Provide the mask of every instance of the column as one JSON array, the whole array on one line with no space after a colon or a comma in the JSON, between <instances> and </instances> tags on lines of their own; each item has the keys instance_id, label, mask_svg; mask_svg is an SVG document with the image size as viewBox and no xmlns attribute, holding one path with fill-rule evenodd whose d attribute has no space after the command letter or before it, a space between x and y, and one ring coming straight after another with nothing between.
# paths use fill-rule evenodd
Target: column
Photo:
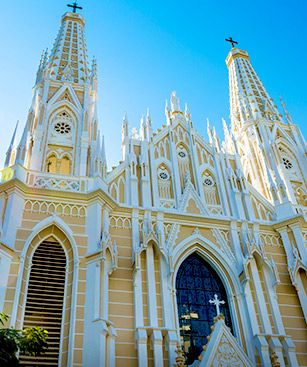
<instances>
[{"instance_id":1,"label":"column","mask_svg":"<svg viewBox=\"0 0 307 367\"><path fill-rule=\"evenodd\" d=\"M272 336L269 340L269 344L271 349L275 352L278 358L279 364L280 362L280 367L286 367L283 354L283 348L281 343L278 337L276 336Z\"/></svg>"},{"instance_id":2,"label":"column","mask_svg":"<svg viewBox=\"0 0 307 367\"><path fill-rule=\"evenodd\" d=\"M19 192L15 191L11 193L10 192L7 202L5 210L2 235L2 241L8 246L14 249L15 245L16 237L18 227L20 227L22 219L24 208L24 199Z\"/></svg>"},{"instance_id":3,"label":"column","mask_svg":"<svg viewBox=\"0 0 307 367\"><path fill-rule=\"evenodd\" d=\"M115 367L116 365L116 358L115 344L115 340L117 336L116 330L113 325L110 325L109 328L108 338L107 353L108 357L107 362L107 367Z\"/></svg>"},{"instance_id":4,"label":"column","mask_svg":"<svg viewBox=\"0 0 307 367\"><path fill-rule=\"evenodd\" d=\"M136 337L138 353L138 366L141 367L147 367L148 363L147 350L147 331L144 329L138 329L136 332Z\"/></svg>"},{"instance_id":5,"label":"column","mask_svg":"<svg viewBox=\"0 0 307 367\"><path fill-rule=\"evenodd\" d=\"M298 249L302 260L304 264L307 264L307 248L305 247L304 238L303 238L300 226L297 222L296 224L292 224L288 226L292 229L293 233L296 243Z\"/></svg>"},{"instance_id":6,"label":"column","mask_svg":"<svg viewBox=\"0 0 307 367\"><path fill-rule=\"evenodd\" d=\"M88 238L88 253L92 253L97 251L98 250L98 246L101 234L102 225L102 215L101 204L97 201L88 205L87 209L86 222L86 230Z\"/></svg>"},{"instance_id":7,"label":"column","mask_svg":"<svg viewBox=\"0 0 307 367\"><path fill-rule=\"evenodd\" d=\"M163 355L163 339L162 335L161 330L153 330L153 332L151 336L153 350L154 360L154 367L162 367L164 366Z\"/></svg>"},{"instance_id":8,"label":"column","mask_svg":"<svg viewBox=\"0 0 307 367\"><path fill-rule=\"evenodd\" d=\"M291 338L287 337L285 337L283 343L284 348L286 351L288 362L289 367L297 367L299 366L298 363L295 350L295 346Z\"/></svg>"},{"instance_id":9,"label":"column","mask_svg":"<svg viewBox=\"0 0 307 367\"><path fill-rule=\"evenodd\" d=\"M0 249L0 275L1 273L0 282L0 310L3 310L4 306L6 290L7 288L7 284L9 275L10 267L12 260L12 256L8 255L7 253Z\"/></svg>"},{"instance_id":10,"label":"column","mask_svg":"<svg viewBox=\"0 0 307 367\"><path fill-rule=\"evenodd\" d=\"M256 259L252 259L250 263L251 267L251 274L253 279L256 299L259 310L259 314L262 324L265 335L266 334L272 335L272 330L270 321L267 310L264 296L262 286L261 284L257 266L255 260Z\"/></svg>"},{"instance_id":11,"label":"column","mask_svg":"<svg viewBox=\"0 0 307 367\"><path fill-rule=\"evenodd\" d=\"M279 228L278 231L280 233L282 240L283 244L287 257L288 268L292 266L294 259L293 253L292 246L290 242L289 237L287 231L287 227L281 227L283 228Z\"/></svg>"}]
</instances>

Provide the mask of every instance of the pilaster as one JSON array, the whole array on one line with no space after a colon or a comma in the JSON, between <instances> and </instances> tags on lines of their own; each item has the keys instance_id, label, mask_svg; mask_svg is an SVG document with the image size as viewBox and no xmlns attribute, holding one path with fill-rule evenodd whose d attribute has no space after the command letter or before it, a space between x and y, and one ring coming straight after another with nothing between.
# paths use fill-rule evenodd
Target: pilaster
<instances>
[{"instance_id":1,"label":"pilaster","mask_svg":"<svg viewBox=\"0 0 307 367\"><path fill-rule=\"evenodd\" d=\"M300 256L303 262L307 267L307 249L305 245L304 240L301 229L300 225L297 223L293 224L288 225L291 229L293 233L297 247L299 251Z\"/></svg>"},{"instance_id":2,"label":"pilaster","mask_svg":"<svg viewBox=\"0 0 307 367\"><path fill-rule=\"evenodd\" d=\"M21 193L16 190L9 193L7 199L2 230L2 240L8 247L15 248L16 237L17 231L21 224L24 210L24 199Z\"/></svg>"}]
</instances>

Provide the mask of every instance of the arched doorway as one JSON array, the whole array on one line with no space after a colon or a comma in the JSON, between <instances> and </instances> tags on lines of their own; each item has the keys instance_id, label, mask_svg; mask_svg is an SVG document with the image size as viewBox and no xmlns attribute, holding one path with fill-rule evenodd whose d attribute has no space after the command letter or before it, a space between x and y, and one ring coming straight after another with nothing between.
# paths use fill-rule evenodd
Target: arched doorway
<instances>
[{"instance_id":1,"label":"arched doorway","mask_svg":"<svg viewBox=\"0 0 307 367\"><path fill-rule=\"evenodd\" d=\"M219 300L224 300L226 304L220 305L220 311L225 317L225 322L232 330L232 325L228 301L226 291L220 278L214 269L200 256L196 253L192 253L181 265L178 271L176 279L176 288L177 302L181 341L187 358L187 365L192 364L202 352L203 348L207 341L207 337L211 332L210 328L213 324L216 313L216 309L214 305L210 304L209 300L213 299L215 294L218 296Z\"/></svg>"},{"instance_id":2,"label":"arched doorway","mask_svg":"<svg viewBox=\"0 0 307 367\"><path fill-rule=\"evenodd\" d=\"M46 353L39 357L35 357L21 356L21 366L58 366L60 350L61 334L63 315L64 296L66 277L66 271L67 259L63 247L56 241L51 238L41 243L36 249L33 256L28 285L23 327L27 327L40 326L48 330L48 349Z\"/></svg>"}]
</instances>

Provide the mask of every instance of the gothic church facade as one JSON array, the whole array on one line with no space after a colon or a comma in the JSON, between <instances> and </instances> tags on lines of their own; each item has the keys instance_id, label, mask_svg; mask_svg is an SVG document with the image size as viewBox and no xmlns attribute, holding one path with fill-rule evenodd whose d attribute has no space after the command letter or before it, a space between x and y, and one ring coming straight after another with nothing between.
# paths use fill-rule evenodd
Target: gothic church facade
<instances>
[{"instance_id":1,"label":"gothic church facade","mask_svg":"<svg viewBox=\"0 0 307 367\"><path fill-rule=\"evenodd\" d=\"M38 325L49 330L49 349L45 356L36 358L21 356L23 366L151 367L182 366L307 366L307 194L306 187L307 171L306 146L303 136L287 111L281 115L256 73L246 51L233 46L226 59L229 75L231 122L229 128L224 121L224 141L220 140L208 123L208 141L195 130L188 108L182 109L175 91L165 109L165 124L154 132L149 112L141 121L140 129L129 133L128 118L124 117L122 127L122 161L109 172L97 116L97 69L95 59L89 69L82 14L68 12L62 16L60 29L50 54L44 53L39 66L30 109L20 142L16 140L16 130L8 149L0 186L0 309L10 315L10 325L17 328Z\"/></svg>"}]
</instances>

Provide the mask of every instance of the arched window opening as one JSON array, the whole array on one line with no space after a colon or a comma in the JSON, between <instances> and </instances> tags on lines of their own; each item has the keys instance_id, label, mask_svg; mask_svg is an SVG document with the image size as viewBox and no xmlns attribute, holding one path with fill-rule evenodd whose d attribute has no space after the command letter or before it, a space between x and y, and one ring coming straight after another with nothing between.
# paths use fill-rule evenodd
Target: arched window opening
<instances>
[{"instance_id":1,"label":"arched window opening","mask_svg":"<svg viewBox=\"0 0 307 367\"><path fill-rule=\"evenodd\" d=\"M65 155L59 159L56 155L56 153L52 153L47 159L46 164L46 172L56 174L66 175L70 175L71 173L72 168L72 164L71 160L69 156Z\"/></svg>"},{"instance_id":2,"label":"arched window opening","mask_svg":"<svg viewBox=\"0 0 307 367\"><path fill-rule=\"evenodd\" d=\"M70 175L71 169L71 162L69 158L70 157L64 156L65 157L61 158L60 167L60 174L66 175Z\"/></svg>"},{"instance_id":3,"label":"arched window opening","mask_svg":"<svg viewBox=\"0 0 307 367\"><path fill-rule=\"evenodd\" d=\"M51 155L47 160L46 167L46 171L50 173L56 173L57 169L57 159L55 155Z\"/></svg>"},{"instance_id":4,"label":"arched window opening","mask_svg":"<svg viewBox=\"0 0 307 367\"><path fill-rule=\"evenodd\" d=\"M62 247L58 242L48 241L43 241L37 248L33 256L29 280L25 310L24 323L23 328L27 327L40 326L48 330L48 349L46 353L39 357L21 356L21 366L29 366L38 365L43 366L58 365L60 346L61 328L62 324L63 312L64 293L66 274L66 256Z\"/></svg>"},{"instance_id":5,"label":"arched window opening","mask_svg":"<svg viewBox=\"0 0 307 367\"><path fill-rule=\"evenodd\" d=\"M220 305L220 311L225 317L225 322L232 330L232 325L228 301L226 291L220 278L214 269L205 261L198 254L194 253L187 258L180 266L176 279L177 302L181 342L187 359L186 364L190 365L196 360L203 350L203 346L207 343L207 337L211 332L210 327L213 325L216 314L216 307L208 301L217 295L218 299L226 302Z\"/></svg>"},{"instance_id":6,"label":"arched window opening","mask_svg":"<svg viewBox=\"0 0 307 367\"><path fill-rule=\"evenodd\" d=\"M202 178L202 179L204 194L205 200L208 205L220 205L220 203L218 191L216 182L212 174L207 170L203 173Z\"/></svg>"}]
</instances>

